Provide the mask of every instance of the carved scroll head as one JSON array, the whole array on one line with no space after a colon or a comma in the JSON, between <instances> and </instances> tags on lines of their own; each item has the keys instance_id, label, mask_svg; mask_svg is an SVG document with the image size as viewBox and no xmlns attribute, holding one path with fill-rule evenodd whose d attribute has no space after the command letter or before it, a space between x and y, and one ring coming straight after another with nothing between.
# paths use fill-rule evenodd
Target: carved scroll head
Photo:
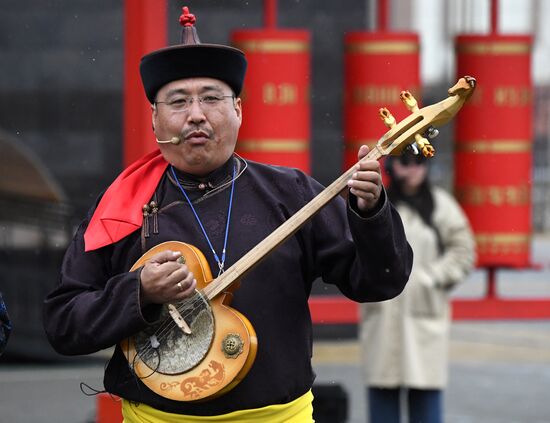
<instances>
[{"instance_id":1,"label":"carved scroll head","mask_svg":"<svg viewBox=\"0 0 550 423\"><path fill-rule=\"evenodd\" d=\"M449 96L453 96L458 95L459 97L463 97L467 99L473 94L476 84L476 79L470 76L461 77L453 87L449 88L448 92Z\"/></svg>"}]
</instances>

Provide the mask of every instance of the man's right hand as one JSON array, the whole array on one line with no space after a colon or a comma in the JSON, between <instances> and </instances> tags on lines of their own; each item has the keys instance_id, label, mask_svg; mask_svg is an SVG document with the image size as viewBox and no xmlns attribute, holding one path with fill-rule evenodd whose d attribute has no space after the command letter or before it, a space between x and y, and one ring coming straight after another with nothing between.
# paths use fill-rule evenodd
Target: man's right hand
<instances>
[{"instance_id":1,"label":"man's right hand","mask_svg":"<svg viewBox=\"0 0 550 423\"><path fill-rule=\"evenodd\" d=\"M180 301L191 296L196 286L196 281L193 274L185 264L178 263L177 261L181 254L177 252L167 250L159 253L150 258L144 265L140 275L141 293L140 292L141 305L145 306L152 303L161 304Z\"/></svg>"}]
</instances>

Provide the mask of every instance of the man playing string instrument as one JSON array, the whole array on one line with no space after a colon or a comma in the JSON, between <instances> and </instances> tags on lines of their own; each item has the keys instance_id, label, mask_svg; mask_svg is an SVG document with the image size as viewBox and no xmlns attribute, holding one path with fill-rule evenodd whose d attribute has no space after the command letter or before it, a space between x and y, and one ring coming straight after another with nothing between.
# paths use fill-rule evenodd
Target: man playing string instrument
<instances>
[{"instance_id":1,"label":"man playing string instrument","mask_svg":"<svg viewBox=\"0 0 550 423\"><path fill-rule=\"evenodd\" d=\"M198 43L192 15L183 14L183 44L155 51L142 58L140 70L146 94L152 106L152 123L160 148L132 165L102 194L78 229L62 263L60 283L45 301L45 327L51 342L58 352L69 355L88 354L116 345L105 372L105 390L121 397L125 422L212 421L312 422L312 325L308 305L312 284L318 279L337 286L346 297L359 302L380 301L395 297L404 289L412 264L412 252L406 240L400 217L388 201L381 182L379 162L372 160L361 161L349 183L349 199L338 196L246 274L233 292L231 306L248 319L258 337L256 357L244 379L223 394L197 402L172 400L151 390L146 383L148 374L137 374L120 343L156 324L167 304L180 304L197 295L197 275L180 259L181 252L166 250L152 256L136 269L129 271L142 254L166 241L182 241L201 250L214 276L223 274L323 190L323 186L299 170L246 161L234 153L243 114L240 97L246 66L245 54L233 47ZM166 338L160 330L148 338L148 348L159 367L174 357L158 358L154 354ZM223 368L206 368L193 377L193 383L219 382L209 372L223 378ZM176 331L180 337L194 337L195 329L181 310L183 319ZM369 149L361 147L358 158L363 158ZM224 323L214 322L215 331ZM228 344L241 342L238 336Z\"/></svg>"}]
</instances>

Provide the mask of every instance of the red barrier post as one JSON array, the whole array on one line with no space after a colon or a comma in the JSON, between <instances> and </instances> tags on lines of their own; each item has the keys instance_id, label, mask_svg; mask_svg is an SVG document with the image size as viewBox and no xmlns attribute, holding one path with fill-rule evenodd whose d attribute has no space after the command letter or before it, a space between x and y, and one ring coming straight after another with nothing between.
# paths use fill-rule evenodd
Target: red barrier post
<instances>
[{"instance_id":1,"label":"red barrier post","mask_svg":"<svg viewBox=\"0 0 550 423\"><path fill-rule=\"evenodd\" d=\"M106 393L101 393L97 395L96 402L96 419L95 423L121 423L123 420L121 406L121 399L113 395Z\"/></svg>"},{"instance_id":2,"label":"red barrier post","mask_svg":"<svg viewBox=\"0 0 550 423\"><path fill-rule=\"evenodd\" d=\"M151 111L143 89L139 73L139 64L142 56L167 44L166 15L166 0L125 0L124 5L124 78L123 109L124 168L145 154L154 150L156 146L154 135L151 128Z\"/></svg>"}]
</instances>

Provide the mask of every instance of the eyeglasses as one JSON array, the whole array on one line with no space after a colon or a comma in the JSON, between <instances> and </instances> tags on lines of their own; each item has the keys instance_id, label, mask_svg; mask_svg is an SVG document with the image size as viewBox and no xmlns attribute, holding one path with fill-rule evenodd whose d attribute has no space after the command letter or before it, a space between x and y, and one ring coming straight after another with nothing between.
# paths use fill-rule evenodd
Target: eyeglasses
<instances>
[{"instance_id":1,"label":"eyeglasses","mask_svg":"<svg viewBox=\"0 0 550 423\"><path fill-rule=\"evenodd\" d=\"M199 104L203 110L211 110L217 108L225 98L234 98L234 95L204 95L206 96L190 97L192 96L184 97L177 97L172 100L168 101L157 101L153 104L165 104L169 107L171 111L178 112L183 112L189 110L196 98L198 100Z\"/></svg>"}]
</instances>

